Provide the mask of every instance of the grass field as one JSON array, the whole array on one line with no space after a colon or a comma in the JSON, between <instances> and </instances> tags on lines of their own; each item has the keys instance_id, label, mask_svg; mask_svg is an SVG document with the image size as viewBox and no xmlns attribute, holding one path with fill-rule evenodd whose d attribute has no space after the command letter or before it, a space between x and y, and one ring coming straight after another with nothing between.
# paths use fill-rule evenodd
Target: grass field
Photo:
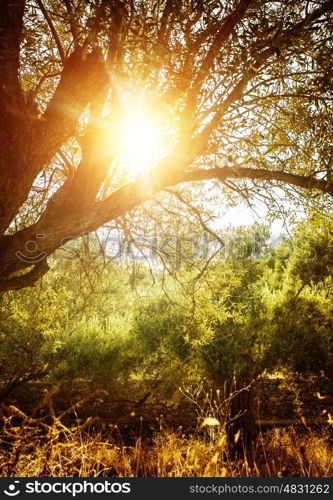
<instances>
[{"instance_id":1,"label":"grass field","mask_svg":"<svg viewBox=\"0 0 333 500\"><path fill-rule=\"evenodd\" d=\"M19 425L14 425L12 419L5 419L1 437L0 468L0 476L35 477L49 476L56 477L103 477L107 476L134 477L253 477L268 476L329 477L333 475L333 448L329 429L315 430L294 427L276 428L259 435L254 447L252 460L230 458L224 430L208 429L207 433L199 429L191 434L182 429L176 432L163 428L147 439L140 435L134 439L132 446L125 446L120 429L97 431L90 420L79 426L68 428L55 418L53 423L37 425L33 419L24 418Z\"/></svg>"}]
</instances>

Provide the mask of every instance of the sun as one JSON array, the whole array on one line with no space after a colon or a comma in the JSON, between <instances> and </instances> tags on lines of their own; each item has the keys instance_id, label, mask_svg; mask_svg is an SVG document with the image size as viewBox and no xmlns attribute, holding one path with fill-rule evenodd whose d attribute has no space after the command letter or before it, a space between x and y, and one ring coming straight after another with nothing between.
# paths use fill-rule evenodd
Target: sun
<instances>
[{"instance_id":1,"label":"sun","mask_svg":"<svg viewBox=\"0 0 333 500\"><path fill-rule=\"evenodd\" d=\"M156 160L159 154L161 142L161 134L152 118L143 113L137 112L130 113L125 119L122 128L120 140L120 151L122 160L128 168L132 175L138 174L143 171L149 168Z\"/></svg>"},{"instance_id":2,"label":"sun","mask_svg":"<svg viewBox=\"0 0 333 500\"><path fill-rule=\"evenodd\" d=\"M145 175L157 165L159 161L168 156L175 146L178 136L178 129L172 117L158 106L147 102L126 100L114 114L112 119L106 120L104 128L104 146L101 148L110 159L109 176L118 177L123 180L134 180L139 176Z\"/></svg>"}]
</instances>

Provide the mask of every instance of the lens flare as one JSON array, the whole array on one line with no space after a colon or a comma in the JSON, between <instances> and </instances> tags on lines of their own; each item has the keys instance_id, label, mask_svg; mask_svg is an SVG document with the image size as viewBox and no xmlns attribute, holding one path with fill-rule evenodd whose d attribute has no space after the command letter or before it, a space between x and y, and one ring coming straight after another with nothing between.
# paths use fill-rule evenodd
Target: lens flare
<instances>
[{"instance_id":1,"label":"lens flare","mask_svg":"<svg viewBox=\"0 0 333 500\"><path fill-rule=\"evenodd\" d=\"M160 142L161 144L161 136L154 123L149 117L139 113L132 113L124 122L120 142L120 150L122 161L132 175L136 175L150 167L158 157Z\"/></svg>"}]
</instances>

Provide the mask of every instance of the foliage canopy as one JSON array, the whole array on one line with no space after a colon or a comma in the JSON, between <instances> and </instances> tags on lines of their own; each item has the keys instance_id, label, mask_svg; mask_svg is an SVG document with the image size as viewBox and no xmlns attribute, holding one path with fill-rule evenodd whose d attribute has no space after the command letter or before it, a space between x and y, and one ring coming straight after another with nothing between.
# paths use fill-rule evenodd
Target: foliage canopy
<instances>
[{"instance_id":1,"label":"foliage canopy","mask_svg":"<svg viewBox=\"0 0 333 500\"><path fill-rule=\"evenodd\" d=\"M143 208L144 217L153 217L159 201L157 193L175 185L180 186L167 196L167 201L186 190L185 183L201 183L198 191L202 199L214 187L221 201L241 197L251 204L258 196L275 210L279 205L278 186L283 187L283 196L314 203L321 207L330 204L333 195L331 138L332 132L332 2L323 0L310 1L234 0L230 1L172 0L145 1L137 0L51 0L1 0L0 10L0 286L2 290L16 289L31 285L48 270L47 257L66 242L110 222L123 229L122 218L128 213L135 216L137 207L152 199L148 214ZM139 175L134 176L119 150L121 123L128 110L139 106L154 117L153 124L161 129L163 144L156 157L151 157ZM147 226L142 215L137 220L142 233Z\"/></svg>"}]
</instances>

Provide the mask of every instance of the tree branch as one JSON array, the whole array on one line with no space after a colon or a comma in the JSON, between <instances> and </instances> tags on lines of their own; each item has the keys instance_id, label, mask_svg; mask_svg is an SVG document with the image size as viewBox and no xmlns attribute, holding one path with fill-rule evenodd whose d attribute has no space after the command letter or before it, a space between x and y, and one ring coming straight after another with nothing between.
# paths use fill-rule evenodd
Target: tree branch
<instances>
[{"instance_id":1,"label":"tree branch","mask_svg":"<svg viewBox=\"0 0 333 500\"><path fill-rule=\"evenodd\" d=\"M15 290L33 286L49 269L46 258L45 257L42 261L37 264L35 264L32 270L25 274L4 280L0 282L0 291Z\"/></svg>"},{"instance_id":2,"label":"tree branch","mask_svg":"<svg viewBox=\"0 0 333 500\"><path fill-rule=\"evenodd\" d=\"M0 92L7 102L1 102L2 106L8 104L8 100L22 102L22 92L18 77L19 67L19 62L20 46L23 23L23 16L25 4L25 0L2 0L0 4Z\"/></svg>"},{"instance_id":3,"label":"tree branch","mask_svg":"<svg viewBox=\"0 0 333 500\"><path fill-rule=\"evenodd\" d=\"M325 14L333 11L333 0L329 0L320 7L307 15L303 20L281 33L274 36L267 41L267 46L255 59L245 72L243 77L238 82L230 93L222 103L213 118L207 124L204 128L192 141L191 150L193 155L195 156L203 152L206 147L212 133L216 128L225 114L233 103L242 97L245 88L249 81L253 79L257 74L259 70L269 58L276 54L276 47L283 47L291 43L291 39L299 34L306 27L310 25Z\"/></svg>"},{"instance_id":4,"label":"tree branch","mask_svg":"<svg viewBox=\"0 0 333 500\"><path fill-rule=\"evenodd\" d=\"M189 136L191 132L188 127L193 123L193 119L192 115L195 110L197 103L197 99L201 89L213 65L215 60L223 45L233 32L235 28L242 18L243 18L251 4L252 0L240 0L234 11L225 18L221 26L216 33L212 41L205 58L204 58L190 87L186 99L186 105L182 115L182 133L183 137Z\"/></svg>"},{"instance_id":5,"label":"tree branch","mask_svg":"<svg viewBox=\"0 0 333 500\"><path fill-rule=\"evenodd\" d=\"M64 63L66 58L63 48L55 28L51 19L48 13L43 4L42 0L37 0L37 3L39 7L42 12L45 19L49 27L57 47L62 63Z\"/></svg>"},{"instance_id":6,"label":"tree branch","mask_svg":"<svg viewBox=\"0 0 333 500\"><path fill-rule=\"evenodd\" d=\"M64 0L65 5L68 13L69 18L69 22L71 33L73 37L73 44L76 49L79 45L79 34L74 16L73 9L72 5L70 0Z\"/></svg>"},{"instance_id":7,"label":"tree branch","mask_svg":"<svg viewBox=\"0 0 333 500\"><path fill-rule=\"evenodd\" d=\"M77 122L81 114L87 105L104 85L107 79L102 58L102 55L98 49L92 51L90 54L86 55L86 50L81 47L74 51L65 63L60 82L42 118L36 125L36 133L38 134L36 142L37 154L41 155L39 162L42 166L51 159L59 148L69 137L75 133Z\"/></svg>"},{"instance_id":8,"label":"tree branch","mask_svg":"<svg viewBox=\"0 0 333 500\"><path fill-rule=\"evenodd\" d=\"M251 4L253 0L240 0L234 11L226 18L217 32L213 40L205 58L203 61L191 86L191 90L197 95L201 88L203 83L224 43L232 33L239 22L244 16Z\"/></svg>"},{"instance_id":9,"label":"tree branch","mask_svg":"<svg viewBox=\"0 0 333 500\"><path fill-rule=\"evenodd\" d=\"M216 178L222 181L229 178L240 180L241 179L245 179L267 181L271 182L275 181L299 187L303 189L315 189L325 193L330 194L333 198L333 184L329 184L326 180L317 179L311 176L303 176L282 171L277 171L271 170L240 167L217 167L212 169L199 169L188 172L184 172L181 182L200 181Z\"/></svg>"}]
</instances>

